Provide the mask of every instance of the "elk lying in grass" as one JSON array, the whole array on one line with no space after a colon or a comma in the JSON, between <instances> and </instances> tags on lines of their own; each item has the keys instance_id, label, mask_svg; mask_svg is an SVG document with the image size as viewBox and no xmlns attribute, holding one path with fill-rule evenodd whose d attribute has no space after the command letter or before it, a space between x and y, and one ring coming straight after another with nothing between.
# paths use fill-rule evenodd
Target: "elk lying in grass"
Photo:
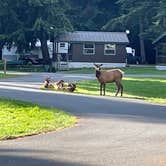
<instances>
[{"instance_id":1,"label":"elk lying in grass","mask_svg":"<svg viewBox=\"0 0 166 166\"><path fill-rule=\"evenodd\" d=\"M106 83L110 83L115 82L117 87L117 91L115 95L116 97L118 94L120 90L121 92L121 97L123 94L123 84L122 86L121 82L123 75L123 71L122 71L119 69L102 70L101 69L102 64L94 64L94 67L96 72L96 76L98 80L100 83L100 95L102 95L102 91L103 91L103 95L105 95L105 85Z\"/></svg>"},{"instance_id":2,"label":"elk lying in grass","mask_svg":"<svg viewBox=\"0 0 166 166\"><path fill-rule=\"evenodd\" d=\"M68 83L67 87L65 87L64 86L63 91L70 92L74 92L74 91L76 88L76 84L74 83Z\"/></svg>"},{"instance_id":3,"label":"elk lying in grass","mask_svg":"<svg viewBox=\"0 0 166 166\"><path fill-rule=\"evenodd\" d=\"M43 88L53 88L53 85L49 82L52 80L48 77L47 77L44 82L43 86L45 87Z\"/></svg>"},{"instance_id":4,"label":"elk lying in grass","mask_svg":"<svg viewBox=\"0 0 166 166\"><path fill-rule=\"evenodd\" d=\"M54 85L55 89L59 90L63 90L64 82L64 80L60 80L54 83Z\"/></svg>"},{"instance_id":5,"label":"elk lying in grass","mask_svg":"<svg viewBox=\"0 0 166 166\"><path fill-rule=\"evenodd\" d=\"M72 83L68 83L66 86L66 83L62 80L58 80L60 81L55 82L54 86L56 90L61 90L67 92L74 92L74 91L76 88L76 84Z\"/></svg>"}]
</instances>

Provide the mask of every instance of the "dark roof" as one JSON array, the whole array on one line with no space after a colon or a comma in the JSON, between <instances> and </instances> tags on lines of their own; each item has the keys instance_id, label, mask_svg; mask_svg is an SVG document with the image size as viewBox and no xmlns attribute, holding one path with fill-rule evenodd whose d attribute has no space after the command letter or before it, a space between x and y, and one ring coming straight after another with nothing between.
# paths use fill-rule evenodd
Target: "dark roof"
<instances>
[{"instance_id":1,"label":"dark roof","mask_svg":"<svg viewBox=\"0 0 166 166\"><path fill-rule=\"evenodd\" d=\"M78 31L74 32L67 32L63 34L61 34L57 39L56 37L56 41L71 42L105 42L103 43L107 42L122 43L129 43L129 41L126 33L124 32L99 32L83 31Z\"/></svg>"},{"instance_id":2,"label":"dark roof","mask_svg":"<svg viewBox=\"0 0 166 166\"><path fill-rule=\"evenodd\" d=\"M166 37L166 32L164 32L164 33L160 35L157 39L154 40L152 44L155 44L159 42L165 37Z\"/></svg>"}]
</instances>

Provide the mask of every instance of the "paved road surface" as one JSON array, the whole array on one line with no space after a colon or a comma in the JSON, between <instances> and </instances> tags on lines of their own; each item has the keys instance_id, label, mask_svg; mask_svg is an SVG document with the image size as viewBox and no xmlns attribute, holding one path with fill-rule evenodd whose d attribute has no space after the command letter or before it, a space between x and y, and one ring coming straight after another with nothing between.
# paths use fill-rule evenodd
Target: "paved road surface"
<instances>
[{"instance_id":1,"label":"paved road surface","mask_svg":"<svg viewBox=\"0 0 166 166\"><path fill-rule=\"evenodd\" d=\"M9 79L9 81L1 80L0 85L0 96L31 101L46 105L63 109L76 115L81 119L75 127L45 134L0 142L0 166L166 166L166 105L160 105L147 103L139 100L131 100L125 98L105 97L100 97L59 93L42 91L38 89L44 78L50 74L35 74L34 75L13 79ZM83 79L91 79L92 75L81 75L79 76L71 75L51 74L50 75L54 81L62 78L66 81L73 81Z\"/></svg>"}]
</instances>

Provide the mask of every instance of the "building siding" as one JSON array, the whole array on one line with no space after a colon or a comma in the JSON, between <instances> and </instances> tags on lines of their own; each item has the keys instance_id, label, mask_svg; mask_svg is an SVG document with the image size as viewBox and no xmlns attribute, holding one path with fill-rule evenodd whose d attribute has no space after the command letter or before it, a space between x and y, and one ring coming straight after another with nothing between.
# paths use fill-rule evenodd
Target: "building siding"
<instances>
[{"instance_id":1,"label":"building siding","mask_svg":"<svg viewBox=\"0 0 166 166\"><path fill-rule=\"evenodd\" d=\"M83 55L83 43L73 43L72 46L72 53L71 51L72 57L72 62L95 62L112 63L125 63L126 49L125 50L126 45L124 44L116 44L116 55L104 55L104 44L102 43L95 43L95 54L93 55ZM112 44L114 44L113 42Z\"/></svg>"}]
</instances>

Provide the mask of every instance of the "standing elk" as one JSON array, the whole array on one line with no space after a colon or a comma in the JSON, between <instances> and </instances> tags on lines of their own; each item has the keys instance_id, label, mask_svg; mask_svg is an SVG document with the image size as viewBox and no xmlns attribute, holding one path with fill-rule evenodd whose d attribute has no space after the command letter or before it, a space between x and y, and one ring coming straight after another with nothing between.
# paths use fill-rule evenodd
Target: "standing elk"
<instances>
[{"instance_id":1,"label":"standing elk","mask_svg":"<svg viewBox=\"0 0 166 166\"><path fill-rule=\"evenodd\" d=\"M100 84L100 95L102 95L102 91L103 91L103 95L105 95L105 85L106 83L110 83L115 82L117 87L117 91L115 95L116 97L118 94L120 90L121 92L121 97L123 94L123 85L121 83L123 75L124 72L119 69L102 70L101 69L102 64L94 64L94 67L96 72L96 76Z\"/></svg>"}]
</instances>

